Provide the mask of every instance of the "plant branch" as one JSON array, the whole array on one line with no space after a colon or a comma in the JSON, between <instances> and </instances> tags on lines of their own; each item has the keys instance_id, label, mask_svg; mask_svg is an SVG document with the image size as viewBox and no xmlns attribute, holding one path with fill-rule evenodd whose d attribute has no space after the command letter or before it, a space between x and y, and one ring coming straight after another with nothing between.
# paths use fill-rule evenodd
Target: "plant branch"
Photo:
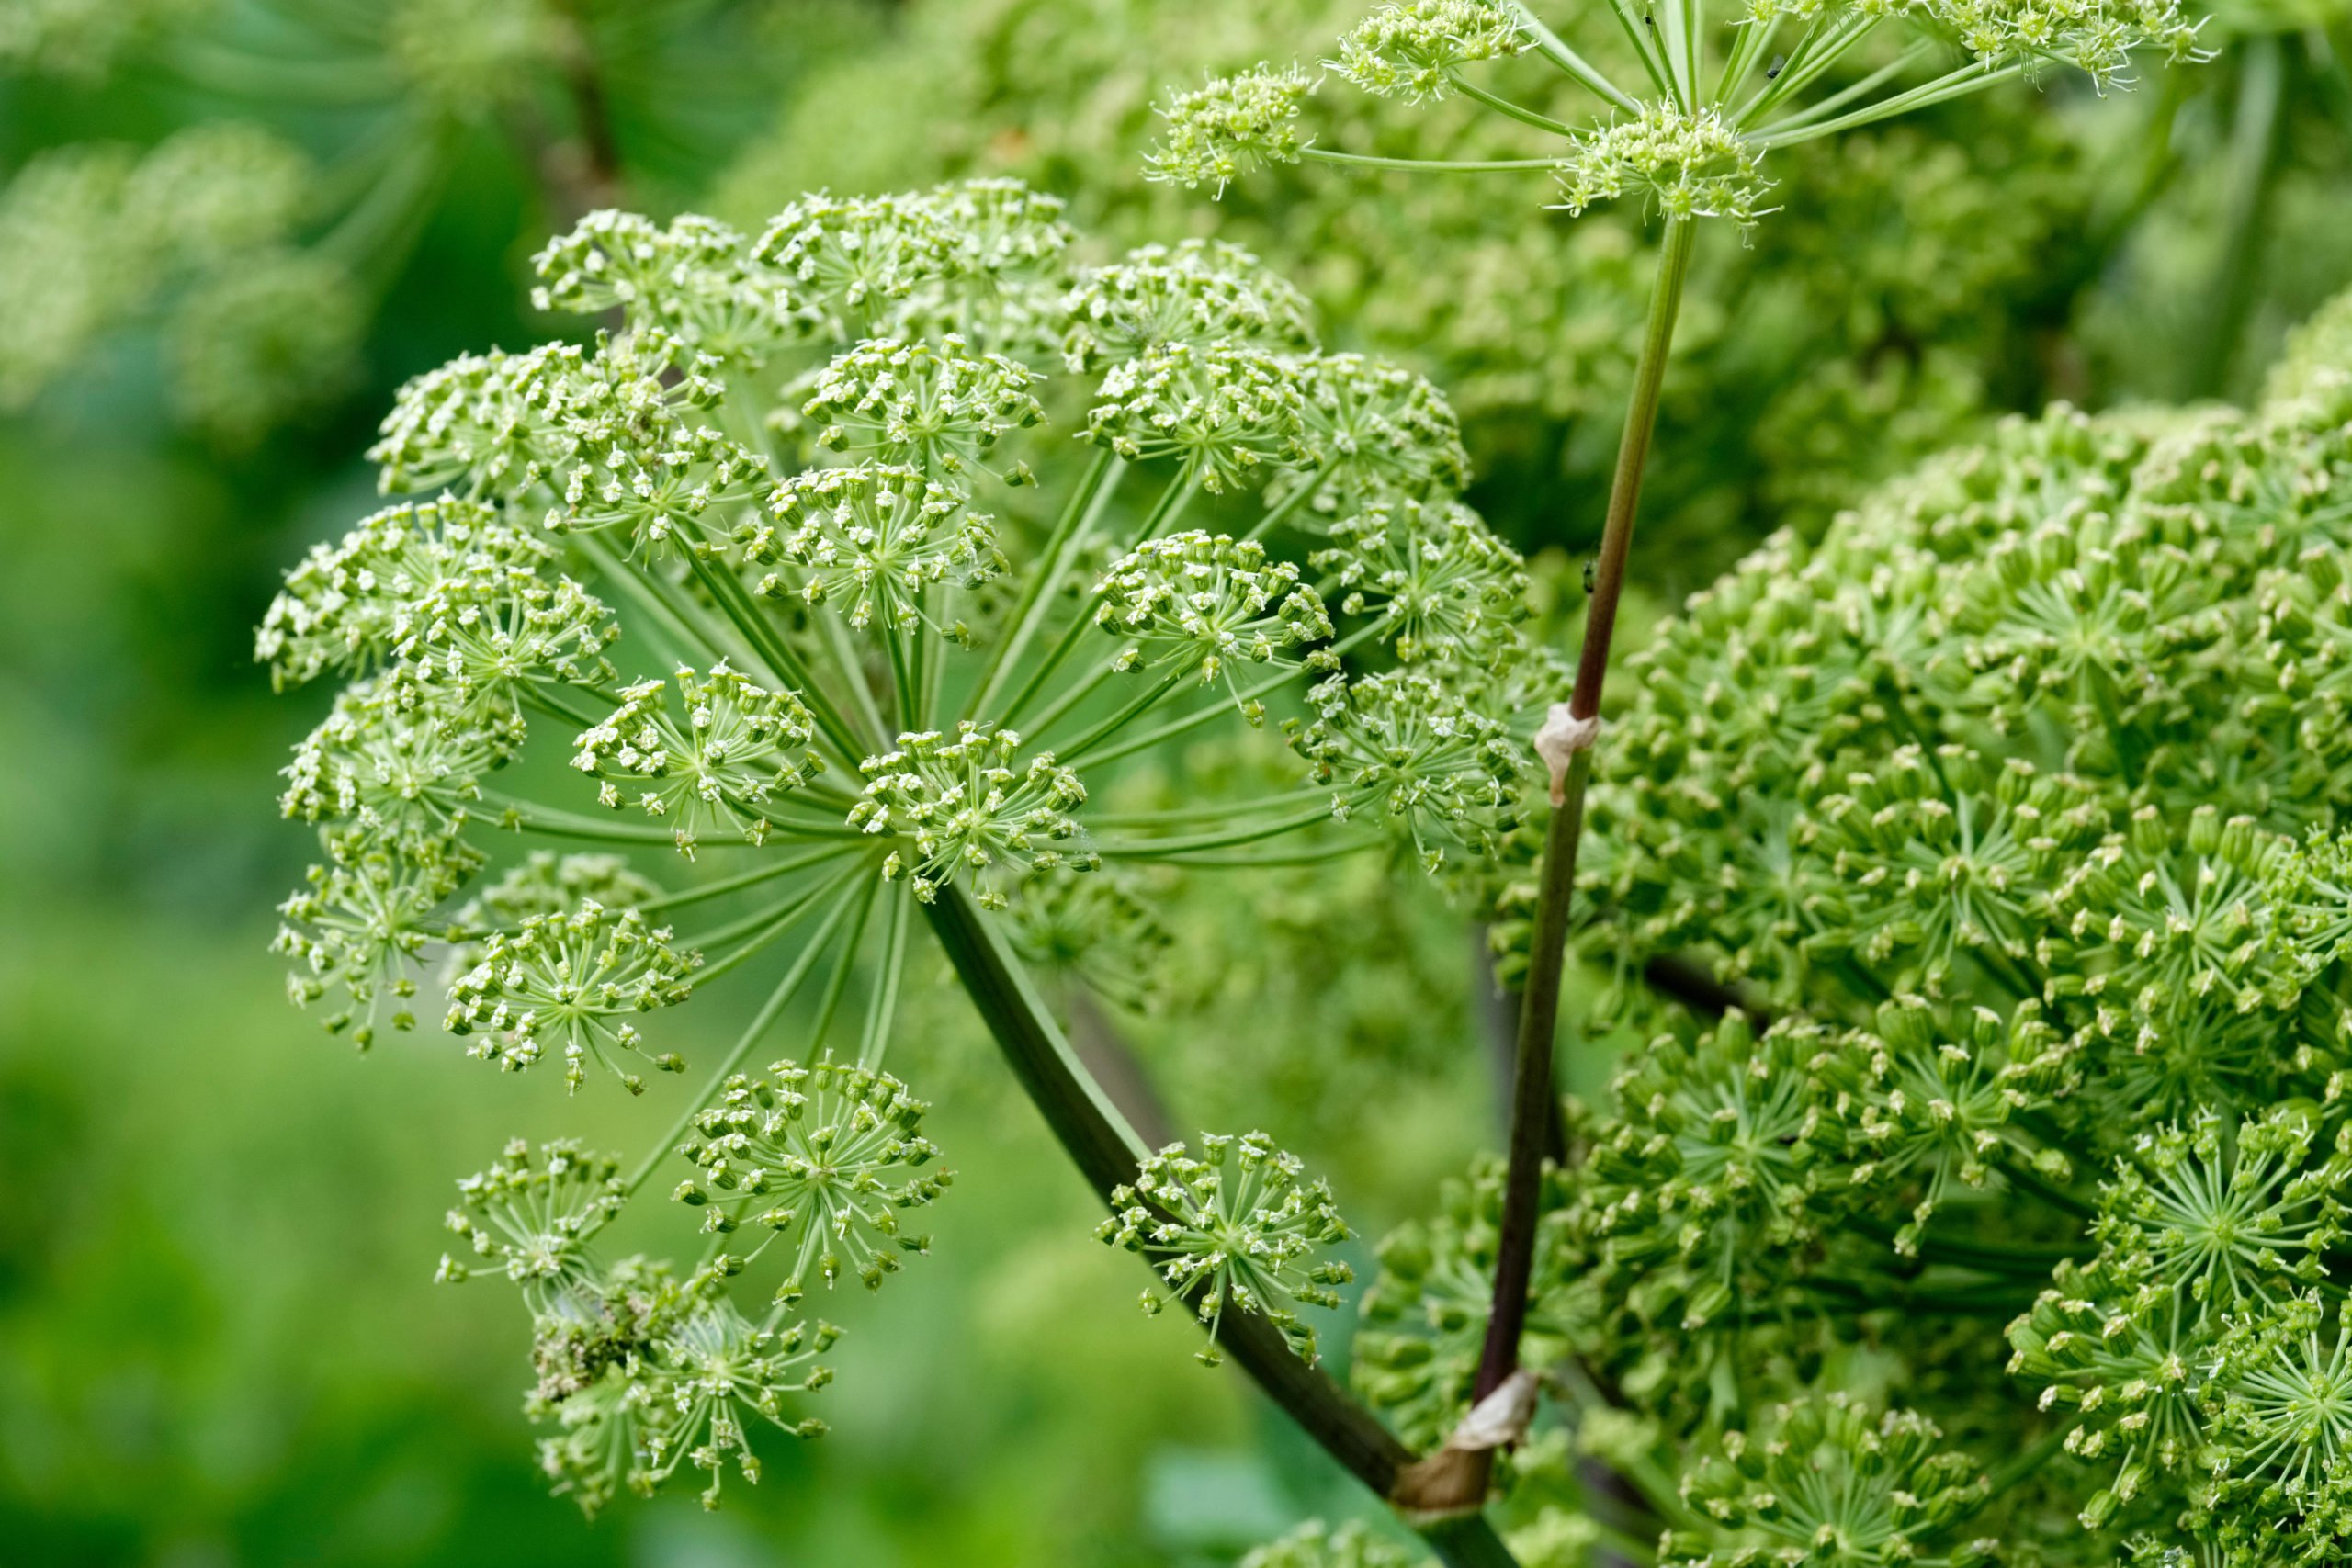
<instances>
[{"instance_id":1,"label":"plant branch","mask_svg":"<svg viewBox=\"0 0 2352 1568\"><path fill-rule=\"evenodd\" d=\"M1135 1181L1148 1146L1081 1065L1021 966L967 889L950 884L922 910L1013 1073L1082 1175L1108 1205L1113 1190ZM1228 1314L1219 1332L1219 1345L1299 1427L1363 1484L1385 1499L1412 1456L1393 1435L1319 1370L1297 1357L1273 1326L1253 1313ZM1428 1522L1422 1532L1449 1568L1513 1568L1514 1560L1481 1516L1472 1515Z\"/></svg>"},{"instance_id":2,"label":"plant branch","mask_svg":"<svg viewBox=\"0 0 2352 1568\"><path fill-rule=\"evenodd\" d=\"M1491 173L1556 169L1561 162L1557 157L1489 160L1425 160L1340 152L1311 147L1302 150L1303 156L1322 162L1355 166L1429 172Z\"/></svg>"},{"instance_id":3,"label":"plant branch","mask_svg":"<svg viewBox=\"0 0 2352 1568\"><path fill-rule=\"evenodd\" d=\"M1508 8L1516 16L1521 29L1534 44L1535 51L1585 87L1618 109L1629 113L1638 113L1639 104L1577 52L1518 0L1510 0Z\"/></svg>"},{"instance_id":4,"label":"plant branch","mask_svg":"<svg viewBox=\"0 0 2352 1568\"><path fill-rule=\"evenodd\" d=\"M1589 746L1574 753L1546 835L1529 968L1523 987L1504 1200L1498 1243L1494 1296L1473 1398L1484 1399L1517 1370L1519 1339L1526 1319L1544 1159L1555 1112L1553 1055L1567 925L1593 751ZM1578 721L1597 719L1643 477L1695 235L1691 220L1668 220L1614 476L1569 714ZM1491 1465L1491 1450L1483 1450L1471 1495L1454 1500L1465 1507L1482 1500Z\"/></svg>"}]
</instances>

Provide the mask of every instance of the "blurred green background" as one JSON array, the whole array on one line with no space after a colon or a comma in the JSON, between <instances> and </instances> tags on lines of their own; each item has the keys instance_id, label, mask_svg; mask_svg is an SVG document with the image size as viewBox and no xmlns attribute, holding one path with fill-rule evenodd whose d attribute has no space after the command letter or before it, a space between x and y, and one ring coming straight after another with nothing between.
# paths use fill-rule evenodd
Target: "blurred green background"
<instances>
[{"instance_id":1,"label":"blurred green background","mask_svg":"<svg viewBox=\"0 0 2352 1568\"><path fill-rule=\"evenodd\" d=\"M500 1291L433 1287L448 1185L518 1132L640 1148L670 1112L488 1072L426 1032L357 1059L284 1002L269 914L311 847L273 813L277 768L317 705L271 697L249 651L278 569L371 508L364 446L400 380L463 350L554 334L526 306L529 254L590 205L702 208L752 227L803 188L887 189L970 172L1013 172L1060 193L1102 247L1218 231L1261 248L1315 294L1331 338L1414 359L1455 391L1486 478L1476 498L1558 586L1589 540L1646 278L1637 212L1566 220L1540 186L1416 184L1284 171L1211 204L1138 183L1155 94L1211 69L1321 52L1356 6L1298 0L0 0L0 1560L30 1563L1221 1563L1307 1514L1362 1506L1234 1377L1196 1369L1184 1329L1136 1314L1134 1262L1090 1242L1091 1205L944 985L926 988L910 1065L959 1176L933 1258L852 1315L826 1441L783 1453L717 1517L674 1497L585 1522L535 1477L518 1398L525 1321ZM1774 525L1815 526L1875 479L2015 408L2240 393L2290 321L2352 277L2352 87L2341 6L2239 6L2209 28L2222 57L2107 104L2058 81L1786 159L1780 218L1703 258L1668 400L1644 549L1649 604L1667 604ZM1292 869L1171 905L1177 984L1158 1013L1120 1019L1181 1124L1263 1125L1323 1168L1366 1235L1418 1210L1488 1133L1493 1088L1470 935L1422 886ZM1395 152L1494 139L1460 113L1381 111L1332 88L1318 100L1333 144Z\"/></svg>"}]
</instances>

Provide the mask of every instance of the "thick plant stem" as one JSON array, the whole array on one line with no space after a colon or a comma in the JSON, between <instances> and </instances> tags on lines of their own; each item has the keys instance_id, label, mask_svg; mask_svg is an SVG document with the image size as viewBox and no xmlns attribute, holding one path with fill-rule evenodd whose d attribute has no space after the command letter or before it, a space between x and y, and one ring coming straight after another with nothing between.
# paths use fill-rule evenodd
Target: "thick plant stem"
<instances>
[{"instance_id":1,"label":"thick plant stem","mask_svg":"<svg viewBox=\"0 0 2352 1568\"><path fill-rule=\"evenodd\" d=\"M1546 1144L1555 1110L1553 1056L1568 921L1593 752L1589 746L1573 752L1544 841L1529 970L1524 983L1511 1099L1509 1163L1498 1236L1493 1302L1474 1393L1483 1400L1517 1370L1519 1342L1526 1316ZM1577 671L1569 705L1571 717L1583 722L1598 716L1642 480L1695 234L1691 220L1669 220L1613 479ZM1476 1465L1476 1491L1463 1506L1483 1497L1488 1465Z\"/></svg>"},{"instance_id":2,"label":"thick plant stem","mask_svg":"<svg viewBox=\"0 0 2352 1568\"><path fill-rule=\"evenodd\" d=\"M923 911L1016 1077L1086 1179L1108 1204L1112 1189L1134 1182L1148 1147L1077 1058L1022 966L966 889L951 884ZM1270 1324L1251 1313L1227 1313L1217 1343L1306 1433L1366 1486L1385 1499L1413 1457L1389 1431L1319 1370L1301 1359ZM1422 1527L1429 1544L1450 1568L1515 1568L1515 1561L1482 1517L1473 1514L1431 1521Z\"/></svg>"}]
</instances>

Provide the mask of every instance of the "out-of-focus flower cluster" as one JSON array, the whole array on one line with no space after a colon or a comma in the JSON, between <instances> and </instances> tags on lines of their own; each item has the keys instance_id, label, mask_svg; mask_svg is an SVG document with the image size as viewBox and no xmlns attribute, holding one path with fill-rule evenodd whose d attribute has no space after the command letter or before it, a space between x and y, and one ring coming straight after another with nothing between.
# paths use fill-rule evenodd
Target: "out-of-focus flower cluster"
<instances>
[{"instance_id":1,"label":"out-of-focus flower cluster","mask_svg":"<svg viewBox=\"0 0 2352 1568\"><path fill-rule=\"evenodd\" d=\"M350 374L362 319L356 285L334 261L290 243L315 176L300 151L258 128L227 123L184 130L144 152L111 143L77 144L47 152L28 162L0 191L0 410L17 411L88 358L102 337L132 321L161 314L170 394L185 418L225 442L244 445L304 405L338 391Z\"/></svg>"}]
</instances>

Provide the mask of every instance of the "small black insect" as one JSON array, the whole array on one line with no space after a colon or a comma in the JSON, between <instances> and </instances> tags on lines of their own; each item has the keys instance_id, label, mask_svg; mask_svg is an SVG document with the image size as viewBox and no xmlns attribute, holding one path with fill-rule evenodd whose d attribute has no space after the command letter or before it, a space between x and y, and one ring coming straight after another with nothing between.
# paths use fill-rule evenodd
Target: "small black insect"
<instances>
[{"instance_id":1,"label":"small black insect","mask_svg":"<svg viewBox=\"0 0 2352 1568\"><path fill-rule=\"evenodd\" d=\"M1584 591L1589 597L1595 592L1597 581L1597 559L1589 558L1583 564L1582 574L1582 581Z\"/></svg>"},{"instance_id":2,"label":"small black insect","mask_svg":"<svg viewBox=\"0 0 2352 1568\"><path fill-rule=\"evenodd\" d=\"M1776 79L1785 65L1785 55L1776 53L1770 63L1766 73L1768 80Z\"/></svg>"}]
</instances>

